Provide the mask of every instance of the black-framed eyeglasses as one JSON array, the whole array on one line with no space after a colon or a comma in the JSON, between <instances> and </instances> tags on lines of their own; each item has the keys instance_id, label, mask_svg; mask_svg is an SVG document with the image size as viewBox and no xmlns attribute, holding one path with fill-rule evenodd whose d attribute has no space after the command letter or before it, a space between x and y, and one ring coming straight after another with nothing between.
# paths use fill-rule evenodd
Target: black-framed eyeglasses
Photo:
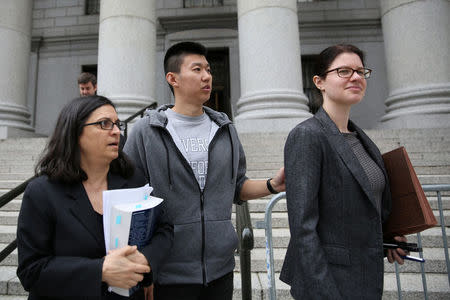
<instances>
[{"instance_id":1,"label":"black-framed eyeglasses","mask_svg":"<svg viewBox=\"0 0 450 300\"><path fill-rule=\"evenodd\" d=\"M340 67L325 72L321 75L325 75L331 72L332 72L336 71L338 76L342 78L348 78L352 77L354 72L356 72L358 76L359 76L366 79L370 77L372 70L368 68L353 69L348 67Z\"/></svg>"},{"instance_id":2,"label":"black-framed eyeglasses","mask_svg":"<svg viewBox=\"0 0 450 300\"><path fill-rule=\"evenodd\" d=\"M106 119L99 121L85 124L82 126L95 125L100 125L101 129L106 130L112 130L114 127L115 124L119 129L120 130L124 130L125 126L125 122L120 121L118 120L115 122L112 121L108 119Z\"/></svg>"}]
</instances>

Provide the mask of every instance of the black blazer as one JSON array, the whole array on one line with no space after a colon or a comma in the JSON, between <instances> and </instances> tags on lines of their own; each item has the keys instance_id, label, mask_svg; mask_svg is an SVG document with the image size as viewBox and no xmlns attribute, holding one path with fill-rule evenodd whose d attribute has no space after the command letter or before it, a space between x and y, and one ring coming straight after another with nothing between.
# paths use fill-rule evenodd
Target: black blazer
<instances>
[{"instance_id":1,"label":"black blazer","mask_svg":"<svg viewBox=\"0 0 450 300\"><path fill-rule=\"evenodd\" d=\"M281 274L280 279L291 286L291 293L295 299L381 299L383 290L383 267L382 224L389 214L391 205L389 182L380 152L376 146L362 130L349 120L349 129L356 132L367 152L384 173L386 185L383 193L381 215L377 210L375 201L368 178L353 151L326 112L321 107L316 115L296 126L289 134L285 147L285 163L287 206L291 236Z\"/></svg>"},{"instance_id":2,"label":"black blazer","mask_svg":"<svg viewBox=\"0 0 450 300\"><path fill-rule=\"evenodd\" d=\"M17 235L19 264L17 274L25 290L29 291L29 299L65 299L72 296L78 299L127 299L116 294L107 292L107 285L102 282L102 267L105 254L105 246L102 222L102 217L94 211L81 182L70 185L50 181L47 176L40 176L32 181L27 187L24 194L21 209L18 220ZM151 240L151 244L141 250L149 262L153 273L157 272L159 265L172 245L173 235L173 227L162 222ZM118 175L108 173L108 189L130 188L145 185L144 175L136 173L131 179L125 179ZM136 297L142 294L142 290L136 293Z\"/></svg>"}]
</instances>

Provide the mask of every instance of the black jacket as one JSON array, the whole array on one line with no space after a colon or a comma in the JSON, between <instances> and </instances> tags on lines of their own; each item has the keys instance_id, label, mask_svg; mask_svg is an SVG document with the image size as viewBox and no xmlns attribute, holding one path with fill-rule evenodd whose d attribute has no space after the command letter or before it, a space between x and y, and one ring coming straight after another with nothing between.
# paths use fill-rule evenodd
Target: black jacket
<instances>
[{"instance_id":1,"label":"black jacket","mask_svg":"<svg viewBox=\"0 0 450 300\"><path fill-rule=\"evenodd\" d=\"M107 291L107 285L102 282L102 267L105 254L105 244L101 218L93 209L81 182L70 185L50 181L47 176L40 176L32 181L26 188L18 221L17 235L19 264L17 274L25 290L29 291L29 299L66 299L71 296L80 299L119 299L122 297ZM148 260L153 272L157 272L159 265L171 247L173 236L173 228L169 224L160 224L151 241L151 244L141 250ZM108 173L108 189L131 188L141 186L146 183L142 174L135 174L131 179L125 179L120 176Z\"/></svg>"}]
</instances>

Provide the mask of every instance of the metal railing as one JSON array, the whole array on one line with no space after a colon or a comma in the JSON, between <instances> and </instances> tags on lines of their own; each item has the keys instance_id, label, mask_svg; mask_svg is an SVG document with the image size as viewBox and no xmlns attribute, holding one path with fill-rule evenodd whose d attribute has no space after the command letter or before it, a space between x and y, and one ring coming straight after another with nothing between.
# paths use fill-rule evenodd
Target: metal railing
<instances>
[{"instance_id":1,"label":"metal railing","mask_svg":"<svg viewBox=\"0 0 450 300\"><path fill-rule=\"evenodd\" d=\"M240 257L241 288L242 294L242 300L250 300L252 297L251 268L251 251L254 246L254 239L253 232L250 215L247 202L246 201L241 205L235 205L236 209L236 229L238 234L239 242L239 246L238 250Z\"/></svg>"},{"instance_id":2,"label":"metal railing","mask_svg":"<svg viewBox=\"0 0 450 300\"><path fill-rule=\"evenodd\" d=\"M0 197L0 208L8 203L13 200L25 191L26 187L31 180L35 178L34 176L19 184L19 185ZM141 109L137 112L131 116L124 120L125 126L124 133L124 137L127 137L128 128L128 124L138 116L143 117L144 113L147 109L155 109L158 103L154 102L153 103ZM0 253L0 263L10 254L17 248L17 241L15 238L11 243L6 246Z\"/></svg>"},{"instance_id":3,"label":"metal railing","mask_svg":"<svg viewBox=\"0 0 450 300\"><path fill-rule=\"evenodd\" d=\"M123 134L126 140L127 137L128 131L128 124L132 121L138 116L139 116L142 118L144 114L147 109L156 109L157 105L157 102L154 102L149 105L141 109L134 114L129 117L125 120L123 122L125 123L124 134Z\"/></svg>"},{"instance_id":4,"label":"metal railing","mask_svg":"<svg viewBox=\"0 0 450 300\"><path fill-rule=\"evenodd\" d=\"M266 246L266 258L268 282L268 295L270 300L277 300L276 292L274 263L273 250L272 223L272 211L277 202L285 198L286 196L285 191L272 197L266 207L264 224L259 224L258 228L262 227L265 228ZM450 286L450 262L448 250L448 244L445 224L442 201L442 191L450 191L450 184L442 184L440 185L422 185L424 192L436 192L438 205L440 226L442 233L443 248L445 256L446 265L449 284ZM424 291L424 299L428 299L428 294L424 263L420 263L423 289ZM397 282L397 289L398 299L402 300L402 294L399 268L397 263L394 263ZM418 247L422 248L422 240L419 232L417 235L417 241ZM423 259L423 252L419 252L419 256Z\"/></svg>"}]
</instances>

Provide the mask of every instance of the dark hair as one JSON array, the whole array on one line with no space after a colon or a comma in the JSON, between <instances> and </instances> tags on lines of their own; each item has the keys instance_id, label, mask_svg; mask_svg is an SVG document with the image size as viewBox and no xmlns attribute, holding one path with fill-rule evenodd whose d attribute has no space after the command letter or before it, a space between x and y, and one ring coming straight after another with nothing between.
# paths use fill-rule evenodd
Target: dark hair
<instances>
[{"instance_id":1,"label":"dark hair","mask_svg":"<svg viewBox=\"0 0 450 300\"><path fill-rule=\"evenodd\" d=\"M202 45L198 43L194 42L180 42L170 47L167 51L164 58L164 70L165 74L172 72L176 73L180 72L180 68L186 55L193 54L201 55L206 57L207 53L207 49ZM169 83L169 86L173 94L173 88Z\"/></svg>"},{"instance_id":2,"label":"dark hair","mask_svg":"<svg viewBox=\"0 0 450 300\"><path fill-rule=\"evenodd\" d=\"M102 106L106 105L110 105L115 108L114 104L108 99L102 96L96 95L74 99L64 106L60 113L56 123L55 128L43 153L42 157L36 166L35 171L36 175L47 175L51 180L60 181L66 183L72 183L87 180L87 174L81 169L80 162L80 158L79 138L83 130L83 126L93 111ZM132 164L120 148L118 157L111 162L110 167L110 172L119 174L127 179L132 176L134 172L134 168Z\"/></svg>"},{"instance_id":3,"label":"dark hair","mask_svg":"<svg viewBox=\"0 0 450 300\"><path fill-rule=\"evenodd\" d=\"M97 83L97 80L95 75L87 72L84 72L80 74L77 80L78 82L78 84L86 84L90 82L92 82L92 85L95 87Z\"/></svg>"},{"instance_id":4,"label":"dark hair","mask_svg":"<svg viewBox=\"0 0 450 300\"><path fill-rule=\"evenodd\" d=\"M318 56L316 61L315 70L314 74L322 78L326 77L325 73L336 58L339 55L343 53L352 53L357 54L360 58L364 67L364 54L362 50L353 45L349 44L338 44L329 47L323 50ZM318 88L314 84L314 88L312 92L312 98L309 104L310 110L313 114L322 106L323 102L323 98L321 93Z\"/></svg>"}]
</instances>

